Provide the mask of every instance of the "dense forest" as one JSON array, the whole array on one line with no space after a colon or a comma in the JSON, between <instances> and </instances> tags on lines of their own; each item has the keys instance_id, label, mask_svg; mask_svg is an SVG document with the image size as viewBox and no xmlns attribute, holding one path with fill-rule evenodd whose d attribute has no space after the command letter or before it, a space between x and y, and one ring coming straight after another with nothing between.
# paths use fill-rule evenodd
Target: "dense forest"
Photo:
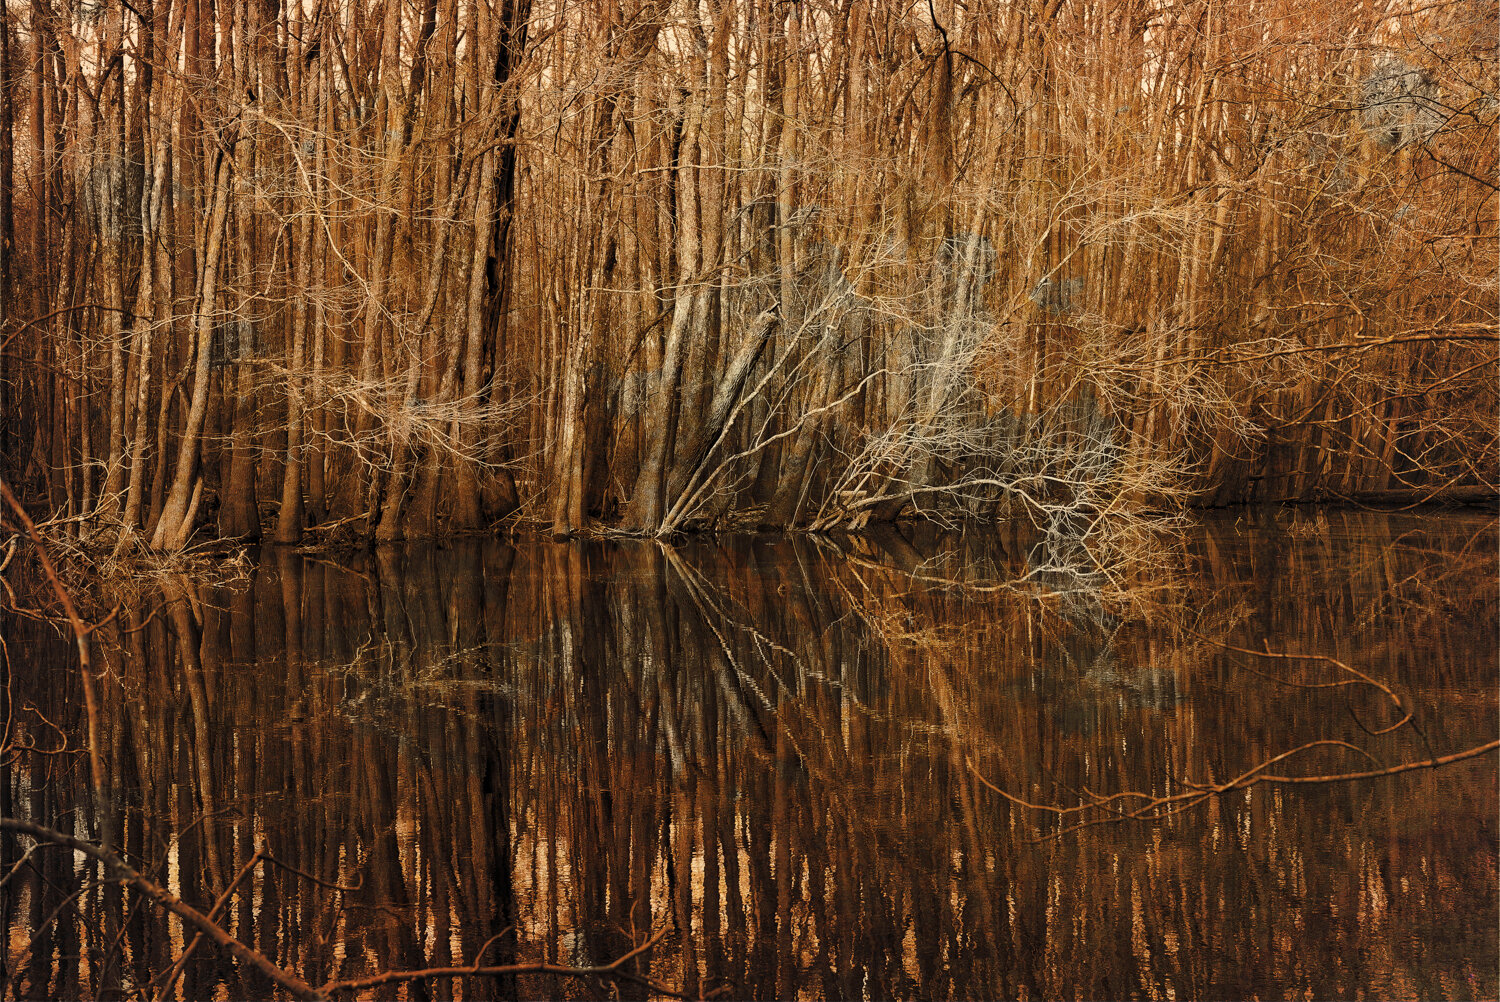
<instances>
[{"instance_id":1,"label":"dense forest","mask_svg":"<svg viewBox=\"0 0 1500 1002\"><path fill-rule=\"evenodd\" d=\"M0 930L0 998L608 998L1493 997L1496 854L1496 507L1500 500L1500 4L1473 0L0 0ZM1433 514L1430 502L1481 502L1487 510Z\"/></svg>"},{"instance_id":2,"label":"dense forest","mask_svg":"<svg viewBox=\"0 0 1500 1002\"><path fill-rule=\"evenodd\" d=\"M1493 4L1040 0L992 1L550 0L0 0L0 470L60 532L104 550L176 552L201 539L424 538L521 520L563 536L592 528L658 535L711 526L854 528L904 517L1052 522L1240 500L1492 495L1497 489L1497 30Z\"/></svg>"}]
</instances>

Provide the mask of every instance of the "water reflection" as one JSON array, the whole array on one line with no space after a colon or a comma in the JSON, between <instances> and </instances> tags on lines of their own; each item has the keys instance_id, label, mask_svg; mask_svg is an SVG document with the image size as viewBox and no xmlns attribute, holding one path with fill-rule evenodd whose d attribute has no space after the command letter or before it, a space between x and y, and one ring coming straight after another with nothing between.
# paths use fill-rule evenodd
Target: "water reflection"
<instances>
[{"instance_id":1,"label":"water reflection","mask_svg":"<svg viewBox=\"0 0 1500 1002\"><path fill-rule=\"evenodd\" d=\"M979 777L1035 801L1076 804L1080 790L1165 792L1180 778L1221 779L1308 739L1345 738L1386 764L1468 748L1496 734L1496 532L1490 517L1334 515L1318 526L1222 520L1194 532L1176 556L1180 603L1152 614L1107 600L945 586L933 578L1016 579L1035 567L1037 540L1018 537L696 541L682 547L465 543L442 549L387 550L341 565L268 548L248 584L216 589L175 578L100 631L107 676L107 759L125 849L184 899L206 908L258 848L327 882L361 883L348 892L265 867L228 906L229 930L314 985L379 969L538 959L579 966L614 959L665 925L673 929L635 970L690 993L776 998L1493 997L1496 993L1496 785L1493 759L1340 786L1244 791L1158 824L1110 824L1047 840L1061 822L1005 803ZM54 850L34 853L4 891L7 993L22 998L133 995L163 977L184 945L181 925L124 893L104 893L77 857ZM36 714L80 732L77 688L66 645L33 624L8 621L18 738L51 749L58 739ZM0 811L87 834L98 829L80 756L22 753L0 783ZM1420 729L1370 737L1392 719L1384 695L1367 687L1308 689L1313 667L1274 670L1201 640L1200 633L1243 646L1335 655L1390 683L1416 711ZM372 991L380 998L645 997L642 986L523 977L450 979ZM271 997L257 973L201 948L171 992L185 999ZM1308 771L1366 767L1343 753L1307 759ZM13 838L3 844L7 871L24 849Z\"/></svg>"}]
</instances>

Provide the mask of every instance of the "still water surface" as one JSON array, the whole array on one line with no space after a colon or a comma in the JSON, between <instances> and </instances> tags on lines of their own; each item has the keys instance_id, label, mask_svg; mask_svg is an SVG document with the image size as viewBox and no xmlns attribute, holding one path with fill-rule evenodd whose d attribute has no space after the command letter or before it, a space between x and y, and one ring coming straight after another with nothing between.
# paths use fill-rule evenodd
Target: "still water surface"
<instances>
[{"instance_id":1,"label":"still water surface","mask_svg":"<svg viewBox=\"0 0 1500 1002\"><path fill-rule=\"evenodd\" d=\"M990 785L1041 805L1076 805L1085 791L1166 794L1234 776L1308 740L1339 738L1368 752L1314 750L1277 767L1301 775L1365 769L1462 751L1497 735L1497 528L1491 514L1385 515L1332 512L1212 518L1155 554L1135 583L1160 588L1150 602L1099 596L1065 574L1041 573L1047 543L1008 533L832 542L780 538L693 541L681 546L478 542L385 551L340 562L268 548L242 581L225 587L178 578L128 603L100 636L116 829L139 865L204 910L258 848L345 891L264 866L225 912L230 931L314 985L384 969L485 962L607 963L658 930L669 930L630 970L693 995L768 998L1493 998L1497 996L1497 784L1493 754L1438 770L1322 786L1255 786L1156 822L1117 821L1059 834L1072 821L1007 802ZM3 891L7 995L23 998L129 996L163 974L184 945L179 923L92 883L95 873L68 852L38 851ZM86 835L98 831L82 757L20 754L0 785L0 810ZM70 651L48 628L8 619L15 699L69 729L81 721ZM646 997L642 985L523 976L455 979L369 991L370 998ZM171 991L184 999L271 997L260 976L202 948ZM1388 684L1417 725L1372 735L1399 717L1372 686L1307 687L1349 677L1325 662L1264 659L1228 650L1207 638L1246 648L1333 656ZM19 708L19 736L53 748L57 735ZM83 918L46 922L75 893ZM25 846L7 841L7 867Z\"/></svg>"}]
</instances>

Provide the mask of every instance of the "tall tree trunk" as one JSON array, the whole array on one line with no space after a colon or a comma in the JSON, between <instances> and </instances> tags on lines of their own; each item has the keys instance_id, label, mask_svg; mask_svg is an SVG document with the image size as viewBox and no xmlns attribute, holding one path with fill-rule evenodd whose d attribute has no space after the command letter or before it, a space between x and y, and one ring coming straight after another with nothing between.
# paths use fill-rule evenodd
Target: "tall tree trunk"
<instances>
[{"instance_id":1,"label":"tall tree trunk","mask_svg":"<svg viewBox=\"0 0 1500 1002\"><path fill-rule=\"evenodd\" d=\"M13 195L14 185L14 105L12 80L11 49L12 25L6 0L0 0L0 340L8 336L12 321L14 293L12 278L14 245ZM0 469L12 462L11 427L15 405L4 352L0 352Z\"/></svg>"},{"instance_id":2,"label":"tall tree trunk","mask_svg":"<svg viewBox=\"0 0 1500 1002\"><path fill-rule=\"evenodd\" d=\"M200 471L201 439L209 404L210 370L221 253L226 223L232 159L221 152L217 159L211 212L207 226L207 241L202 254L203 267L195 318L193 395L188 409L169 493L151 541L152 548L171 552L180 551L190 539L202 488Z\"/></svg>"},{"instance_id":3,"label":"tall tree trunk","mask_svg":"<svg viewBox=\"0 0 1500 1002\"><path fill-rule=\"evenodd\" d=\"M311 279L311 255L313 236L312 215L305 215L296 233L294 302L292 321L292 343L289 355L290 377L287 390L287 445L280 504L274 538L277 543L289 544L300 541L305 519L303 496L303 426L306 414L307 382L301 377L304 370L309 320L308 291Z\"/></svg>"}]
</instances>

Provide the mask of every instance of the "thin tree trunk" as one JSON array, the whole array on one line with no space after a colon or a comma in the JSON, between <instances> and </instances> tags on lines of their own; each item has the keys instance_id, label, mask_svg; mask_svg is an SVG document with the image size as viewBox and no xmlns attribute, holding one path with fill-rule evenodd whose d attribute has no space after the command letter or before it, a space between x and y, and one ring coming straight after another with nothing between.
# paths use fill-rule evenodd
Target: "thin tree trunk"
<instances>
[{"instance_id":1,"label":"thin tree trunk","mask_svg":"<svg viewBox=\"0 0 1500 1002\"><path fill-rule=\"evenodd\" d=\"M194 498L201 493L200 459L202 434L209 404L211 354L221 252L226 222L232 158L222 154L218 158L211 214L207 227L207 242L202 256L203 268L195 320L195 363L193 392L179 446L171 487L151 541L152 548L173 552L182 550L193 532L191 517L195 513Z\"/></svg>"}]
</instances>

